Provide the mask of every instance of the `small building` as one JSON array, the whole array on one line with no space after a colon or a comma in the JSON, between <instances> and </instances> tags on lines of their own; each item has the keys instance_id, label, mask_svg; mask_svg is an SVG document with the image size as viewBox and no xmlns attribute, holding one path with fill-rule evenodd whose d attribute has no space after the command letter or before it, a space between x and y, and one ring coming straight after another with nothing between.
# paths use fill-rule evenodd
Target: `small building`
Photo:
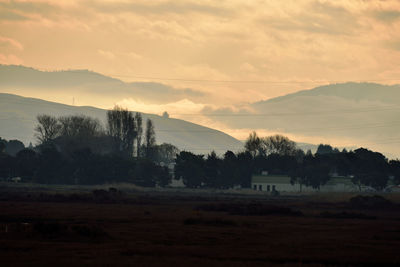
<instances>
[{"instance_id":1,"label":"small building","mask_svg":"<svg viewBox=\"0 0 400 267\"><path fill-rule=\"evenodd\" d=\"M186 187L184 183L182 178L181 178L177 180L173 178L168 186L174 188L182 188Z\"/></svg>"},{"instance_id":2,"label":"small building","mask_svg":"<svg viewBox=\"0 0 400 267\"><path fill-rule=\"evenodd\" d=\"M298 183L291 184L289 176L285 175L252 175L251 187L253 190L269 192L275 191L282 192L313 192L317 191L324 192L355 192L359 191L359 187L351 182L351 177L332 177L326 184L321 186L320 189L316 189L310 186L301 185ZM366 188L362 187L363 192Z\"/></svg>"},{"instance_id":3,"label":"small building","mask_svg":"<svg viewBox=\"0 0 400 267\"><path fill-rule=\"evenodd\" d=\"M13 177L8 180L15 183L18 183L22 181L21 177Z\"/></svg>"}]
</instances>

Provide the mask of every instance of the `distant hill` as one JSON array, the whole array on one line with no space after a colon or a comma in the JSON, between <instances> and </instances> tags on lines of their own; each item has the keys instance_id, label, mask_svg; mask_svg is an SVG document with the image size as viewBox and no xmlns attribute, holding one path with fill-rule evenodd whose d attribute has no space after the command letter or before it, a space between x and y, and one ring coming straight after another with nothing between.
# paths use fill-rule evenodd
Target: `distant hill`
<instances>
[{"instance_id":1,"label":"distant hill","mask_svg":"<svg viewBox=\"0 0 400 267\"><path fill-rule=\"evenodd\" d=\"M392 104L399 104L398 100L400 99L400 85L383 85L375 83L360 83L351 82L347 83L343 83L320 86L310 90L304 90L283 96L267 100L254 103L253 106L262 106L268 103L277 103L287 101L291 99L302 97L334 97L361 102L365 101Z\"/></svg>"},{"instance_id":2,"label":"distant hill","mask_svg":"<svg viewBox=\"0 0 400 267\"><path fill-rule=\"evenodd\" d=\"M208 97L204 93L187 88L175 88L164 84L151 82L126 82L94 72L86 70L41 71L30 67L11 65L0 65L0 90L5 93L9 93L39 98L66 104L71 104L74 97L76 104L89 103L93 103L93 98L96 98L96 106L101 107L111 107L113 103L118 102L125 98L130 98L141 101L148 101L152 103L161 103L178 101L184 99L194 101Z\"/></svg>"},{"instance_id":3,"label":"distant hill","mask_svg":"<svg viewBox=\"0 0 400 267\"><path fill-rule=\"evenodd\" d=\"M26 145L30 142L35 142L34 137L34 127L36 124L36 116L39 114L48 114L56 116L66 115L81 114L97 118L101 121L105 123L106 114L106 110L87 106L73 106L56 103L33 98L28 98L10 94L0 93L0 137L7 139L17 139L23 141ZM222 132L178 119L168 118L150 114L143 114L144 119L150 118L154 121L155 127L157 143L161 143L165 142L173 144L182 150L186 150L205 154L213 150L221 154L228 150L237 151L243 149L243 143L232 137Z\"/></svg>"},{"instance_id":4,"label":"distant hill","mask_svg":"<svg viewBox=\"0 0 400 267\"><path fill-rule=\"evenodd\" d=\"M270 131L291 134L300 138L314 138L316 143L331 143L331 139L343 146L350 147L361 146L384 152L391 157L400 157L400 85L384 85L372 83L345 83L343 84L335 84L318 87L310 90L306 90L271 99L250 104L240 113L232 112L232 116L224 116L224 122L231 128L264 129ZM215 113L227 112L215 110Z\"/></svg>"},{"instance_id":5,"label":"distant hill","mask_svg":"<svg viewBox=\"0 0 400 267\"><path fill-rule=\"evenodd\" d=\"M400 157L400 85L385 85L373 83L354 83L350 82L322 86L263 101L243 105L243 108L236 106L235 111L225 108L219 110L205 109L202 115L227 128L248 131L253 129L284 134L295 137L297 141L316 144L327 143L341 147L365 147L382 152L391 157ZM8 65L0 65L0 92L29 96L59 103L79 105L96 101L96 107L109 108L124 99L131 98L137 101L147 101L154 104L165 103L187 99L195 103L207 103L208 94L185 88L174 88L164 84L149 82L126 82L86 70L73 70L48 72L22 66ZM69 106L52 103L55 107L29 100L26 105L35 105L31 111L22 103L18 106L4 106L10 96L1 95L0 117L1 123L0 136L4 133L11 137L15 134L19 134L24 142L31 140L35 114L51 112L58 114L82 113L104 119L105 111L97 108ZM208 134L208 130L203 135L203 128L191 129L190 123L172 119L164 119L155 115L149 115L154 117L158 131L159 141L181 144L181 147L198 146L205 150L212 148L222 151L226 147L235 147L230 141L220 141ZM7 129L3 129L4 124L7 123Z\"/></svg>"}]
</instances>

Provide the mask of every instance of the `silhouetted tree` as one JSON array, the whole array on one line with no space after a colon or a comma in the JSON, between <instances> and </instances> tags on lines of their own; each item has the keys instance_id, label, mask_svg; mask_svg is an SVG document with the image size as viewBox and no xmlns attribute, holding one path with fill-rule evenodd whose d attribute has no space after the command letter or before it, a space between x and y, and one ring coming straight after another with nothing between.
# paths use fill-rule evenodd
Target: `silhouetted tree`
<instances>
[{"instance_id":1,"label":"silhouetted tree","mask_svg":"<svg viewBox=\"0 0 400 267\"><path fill-rule=\"evenodd\" d=\"M238 153L237 157L238 169L240 180L240 185L243 187L250 187L251 183L251 179L254 172L254 165L253 158L249 151L245 151L247 152L242 152Z\"/></svg>"},{"instance_id":2,"label":"silhouetted tree","mask_svg":"<svg viewBox=\"0 0 400 267\"><path fill-rule=\"evenodd\" d=\"M333 148L332 147L332 146L325 144L320 144L317 149L316 154L330 154L334 152Z\"/></svg>"},{"instance_id":3,"label":"silhouetted tree","mask_svg":"<svg viewBox=\"0 0 400 267\"><path fill-rule=\"evenodd\" d=\"M287 175L289 172L297 167L297 161L295 156L287 155L282 155L274 153L269 155L265 158L264 163L265 164L262 169L262 170L266 170L271 174L283 175Z\"/></svg>"},{"instance_id":4,"label":"silhouetted tree","mask_svg":"<svg viewBox=\"0 0 400 267\"><path fill-rule=\"evenodd\" d=\"M221 170L222 164L222 160L218 158L214 150L207 156L207 158L205 161L205 180L204 182L205 186L215 188L223 188L227 186L223 183Z\"/></svg>"},{"instance_id":5,"label":"silhouetted tree","mask_svg":"<svg viewBox=\"0 0 400 267\"><path fill-rule=\"evenodd\" d=\"M6 143L7 141L1 138L0 139L0 154L5 153L6 151Z\"/></svg>"},{"instance_id":6,"label":"silhouetted tree","mask_svg":"<svg viewBox=\"0 0 400 267\"><path fill-rule=\"evenodd\" d=\"M236 185L241 185L240 175L238 163L238 160L235 154L231 151L227 151L224 155L224 156L221 169L221 176L223 185L227 188L232 187Z\"/></svg>"},{"instance_id":7,"label":"silhouetted tree","mask_svg":"<svg viewBox=\"0 0 400 267\"><path fill-rule=\"evenodd\" d=\"M185 185L190 188L194 188L199 187L203 185L205 176L204 171L204 162L203 155L196 155L190 152L182 151L177 155L175 168L174 173L175 171L175 179L182 179Z\"/></svg>"},{"instance_id":8,"label":"silhouetted tree","mask_svg":"<svg viewBox=\"0 0 400 267\"><path fill-rule=\"evenodd\" d=\"M100 121L83 115L75 115L71 116L65 116L58 118L60 126L60 135L52 141L55 143L61 152L70 156L76 151L87 149L89 149L97 153L102 153L112 150L112 145L111 138L106 136Z\"/></svg>"},{"instance_id":9,"label":"silhouetted tree","mask_svg":"<svg viewBox=\"0 0 400 267\"><path fill-rule=\"evenodd\" d=\"M34 150L30 149L23 149L17 153L15 160L16 162L16 171L18 176L22 177L25 181L28 180L32 181L33 178L38 166L38 161L37 154Z\"/></svg>"},{"instance_id":10,"label":"silhouetted tree","mask_svg":"<svg viewBox=\"0 0 400 267\"><path fill-rule=\"evenodd\" d=\"M134 172L134 183L141 186L148 187L154 187L156 184L156 177L157 175L155 165L152 161L151 161L147 159L143 158L138 161L138 162Z\"/></svg>"},{"instance_id":11,"label":"silhouetted tree","mask_svg":"<svg viewBox=\"0 0 400 267\"><path fill-rule=\"evenodd\" d=\"M324 164L320 157L315 157L311 155L307 155L303 158L303 162L297 166L297 167L294 171L290 171L289 174L291 178L291 184L298 183L300 184L300 191L302 191L302 185L310 186L316 189L319 189L321 185L325 184L329 181L330 177L329 173L330 169L328 165Z\"/></svg>"},{"instance_id":12,"label":"silhouetted tree","mask_svg":"<svg viewBox=\"0 0 400 267\"><path fill-rule=\"evenodd\" d=\"M393 177L393 180L396 185L399 185L400 183L400 161L398 160L392 160L389 162L390 166L390 172Z\"/></svg>"},{"instance_id":13,"label":"silhouetted tree","mask_svg":"<svg viewBox=\"0 0 400 267\"><path fill-rule=\"evenodd\" d=\"M131 157L133 156L134 146L134 142L137 136L137 131L133 114L127 110L116 106L114 109L107 112L107 116L108 134L113 137L115 144L115 150L126 156Z\"/></svg>"},{"instance_id":14,"label":"silhouetted tree","mask_svg":"<svg viewBox=\"0 0 400 267\"><path fill-rule=\"evenodd\" d=\"M355 155L353 152L340 152L342 153L335 154L336 166L337 173L341 176L348 176L353 175L353 164L356 162Z\"/></svg>"},{"instance_id":15,"label":"silhouetted tree","mask_svg":"<svg viewBox=\"0 0 400 267\"><path fill-rule=\"evenodd\" d=\"M296 149L295 155L294 156L296 160L298 163L302 163L305 156L306 156L305 152L301 149Z\"/></svg>"},{"instance_id":16,"label":"silhouetted tree","mask_svg":"<svg viewBox=\"0 0 400 267\"><path fill-rule=\"evenodd\" d=\"M145 140L145 157L149 159L154 159L155 149L156 143L154 127L152 120L148 119L147 119L146 123Z\"/></svg>"},{"instance_id":17,"label":"silhouetted tree","mask_svg":"<svg viewBox=\"0 0 400 267\"><path fill-rule=\"evenodd\" d=\"M137 143L136 147L137 151L137 157L139 158L141 155L141 149L142 143L141 145L142 140L143 130L143 121L141 113L139 113L137 112L135 116L136 123L137 129L137 137L136 139Z\"/></svg>"},{"instance_id":18,"label":"silhouetted tree","mask_svg":"<svg viewBox=\"0 0 400 267\"><path fill-rule=\"evenodd\" d=\"M262 139L262 143L265 148L265 150L264 148L266 154L271 154L288 155L293 156L297 153L296 143L292 141L288 138L284 136L280 135L276 135L272 136L266 137Z\"/></svg>"},{"instance_id":19,"label":"silhouetted tree","mask_svg":"<svg viewBox=\"0 0 400 267\"><path fill-rule=\"evenodd\" d=\"M262 148L262 145L261 138L258 137L256 132L254 131L253 131L246 140L245 144L245 148L247 152L248 152L254 157L258 154L259 154Z\"/></svg>"},{"instance_id":20,"label":"silhouetted tree","mask_svg":"<svg viewBox=\"0 0 400 267\"><path fill-rule=\"evenodd\" d=\"M166 167L157 166L156 169L157 173L156 174L156 184L159 186L164 187L170 184L172 179L168 168Z\"/></svg>"},{"instance_id":21,"label":"silhouetted tree","mask_svg":"<svg viewBox=\"0 0 400 267\"><path fill-rule=\"evenodd\" d=\"M9 140L6 144L5 152L10 155L12 156L16 156L17 153L25 148L24 144L20 141L18 140Z\"/></svg>"},{"instance_id":22,"label":"silhouetted tree","mask_svg":"<svg viewBox=\"0 0 400 267\"><path fill-rule=\"evenodd\" d=\"M60 126L60 135L65 137L88 138L99 136L104 133L103 128L99 120L87 116L81 115L74 115L72 116L63 116L58 119Z\"/></svg>"},{"instance_id":23,"label":"silhouetted tree","mask_svg":"<svg viewBox=\"0 0 400 267\"><path fill-rule=\"evenodd\" d=\"M174 162L176 157L179 152L179 149L175 146L171 144L165 143L163 143L163 144L155 146L155 158L154 160L159 163L161 163L162 162L167 164L170 163Z\"/></svg>"},{"instance_id":24,"label":"silhouetted tree","mask_svg":"<svg viewBox=\"0 0 400 267\"><path fill-rule=\"evenodd\" d=\"M152 161L148 159L142 158L137 161L137 165L134 172L134 183L141 186L148 187L153 187L157 185L163 187L169 184L171 180L171 176L169 173L168 168L159 166Z\"/></svg>"},{"instance_id":25,"label":"silhouetted tree","mask_svg":"<svg viewBox=\"0 0 400 267\"><path fill-rule=\"evenodd\" d=\"M61 126L56 118L52 116L46 115L38 115L37 118L38 124L35 128L35 135L37 139L39 144L43 144L50 141L55 139L60 133Z\"/></svg>"},{"instance_id":26,"label":"silhouetted tree","mask_svg":"<svg viewBox=\"0 0 400 267\"><path fill-rule=\"evenodd\" d=\"M382 189L386 186L388 181L389 167L387 159L380 153L371 151L363 148L360 148L354 151L354 155L353 170L354 176L352 179L353 183L359 186L360 190L362 185L370 186L378 190Z\"/></svg>"},{"instance_id":27,"label":"silhouetted tree","mask_svg":"<svg viewBox=\"0 0 400 267\"><path fill-rule=\"evenodd\" d=\"M69 164L67 164L67 160L57 149L54 144L48 143L41 146L40 151L38 157L38 167L34 177L34 182L50 184L68 184L67 179L73 176L69 169Z\"/></svg>"},{"instance_id":28,"label":"silhouetted tree","mask_svg":"<svg viewBox=\"0 0 400 267\"><path fill-rule=\"evenodd\" d=\"M0 153L0 178L4 179L13 177L14 176L14 165L15 161L14 161L13 157L5 153Z\"/></svg>"}]
</instances>

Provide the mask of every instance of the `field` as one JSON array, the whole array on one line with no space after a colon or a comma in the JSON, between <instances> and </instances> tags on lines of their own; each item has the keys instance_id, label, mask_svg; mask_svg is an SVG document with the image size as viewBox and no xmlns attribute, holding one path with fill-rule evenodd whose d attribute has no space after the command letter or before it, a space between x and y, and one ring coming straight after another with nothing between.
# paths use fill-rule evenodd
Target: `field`
<instances>
[{"instance_id":1,"label":"field","mask_svg":"<svg viewBox=\"0 0 400 267\"><path fill-rule=\"evenodd\" d=\"M271 196L264 194L253 195L248 192L214 192L186 190L144 190L116 185L110 190L106 187L93 192L94 187L18 186L2 184L0 188L0 266L127 266L223 266L298 265L313 266L327 265L340 266L376 266L400 264L400 214L399 197L395 195L381 195L385 198L366 195L359 197L349 194L320 194Z\"/></svg>"}]
</instances>

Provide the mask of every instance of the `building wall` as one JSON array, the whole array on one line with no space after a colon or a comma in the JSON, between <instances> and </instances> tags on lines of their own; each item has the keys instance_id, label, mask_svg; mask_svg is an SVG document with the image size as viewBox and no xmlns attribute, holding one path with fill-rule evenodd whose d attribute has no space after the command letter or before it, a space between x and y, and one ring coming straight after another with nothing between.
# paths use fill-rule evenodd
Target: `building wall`
<instances>
[{"instance_id":1,"label":"building wall","mask_svg":"<svg viewBox=\"0 0 400 267\"><path fill-rule=\"evenodd\" d=\"M293 185L289 183L277 183L272 182L272 183L265 182L263 183L257 182L252 184L252 189L259 191L271 192L274 187L276 191L283 192L300 192L300 184L295 184ZM303 185L301 191L302 192L314 192L318 191L323 192L358 192L358 187L354 185L338 184L332 185L325 185L321 186L320 190L307 186Z\"/></svg>"},{"instance_id":2,"label":"building wall","mask_svg":"<svg viewBox=\"0 0 400 267\"><path fill-rule=\"evenodd\" d=\"M262 183L258 182L256 183L252 183L252 189L259 191L272 192L273 188L277 191L282 192L300 192L300 185L298 184L293 184L295 185L284 183ZM302 192L315 191L310 187L308 187L303 185L302 188ZM261 185L261 190L260 188Z\"/></svg>"},{"instance_id":3,"label":"building wall","mask_svg":"<svg viewBox=\"0 0 400 267\"><path fill-rule=\"evenodd\" d=\"M170 183L169 186L172 187L185 187L185 184L184 184L182 179L177 180L173 178Z\"/></svg>"}]
</instances>

